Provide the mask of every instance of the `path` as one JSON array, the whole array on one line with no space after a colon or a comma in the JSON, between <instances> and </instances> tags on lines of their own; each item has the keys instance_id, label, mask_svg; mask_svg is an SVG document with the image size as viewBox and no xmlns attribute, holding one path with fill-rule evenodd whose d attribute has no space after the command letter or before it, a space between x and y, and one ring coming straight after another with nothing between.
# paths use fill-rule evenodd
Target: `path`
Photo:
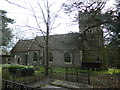
<instances>
[{"instance_id":1,"label":"path","mask_svg":"<svg viewBox=\"0 0 120 90\"><path fill-rule=\"evenodd\" d=\"M47 79L41 80L33 84L32 86L36 87L47 88L58 88L66 90L73 89L74 88L78 89L79 88L94 88L92 86L85 84L78 83L65 81L61 80L57 80L49 78L45 78Z\"/></svg>"}]
</instances>

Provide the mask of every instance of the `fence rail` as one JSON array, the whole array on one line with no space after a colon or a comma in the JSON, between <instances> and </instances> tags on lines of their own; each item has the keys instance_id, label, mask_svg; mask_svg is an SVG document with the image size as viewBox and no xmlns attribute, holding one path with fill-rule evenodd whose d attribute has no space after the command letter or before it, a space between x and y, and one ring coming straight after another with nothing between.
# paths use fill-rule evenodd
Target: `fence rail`
<instances>
[{"instance_id":1,"label":"fence rail","mask_svg":"<svg viewBox=\"0 0 120 90\"><path fill-rule=\"evenodd\" d=\"M95 87L96 88L120 88L120 73L107 74L99 73L93 73L93 71L91 70L82 70L78 67L61 67L53 66L49 68L49 77L55 79L65 80L67 81L76 82L80 83L89 84ZM41 88L35 88L28 85L29 84L42 80L38 77L41 77L42 79L43 73L37 76L27 77L25 77L25 79L23 81L19 80L17 82L17 80L13 82L14 81L10 81L8 80L2 79L2 83L3 85L2 90L8 90L12 88L12 90L41 90ZM23 84L20 84L21 83Z\"/></svg>"},{"instance_id":2,"label":"fence rail","mask_svg":"<svg viewBox=\"0 0 120 90\"><path fill-rule=\"evenodd\" d=\"M58 67L54 66L56 67L50 67L50 72L49 74L51 78L63 80L74 82L82 83L87 84L89 84L95 87L96 88L120 88L120 73L107 74L103 73L96 73L91 70L85 70L85 71L80 69L79 67L73 68L75 67Z\"/></svg>"},{"instance_id":3,"label":"fence rail","mask_svg":"<svg viewBox=\"0 0 120 90\"><path fill-rule=\"evenodd\" d=\"M79 71L81 70L79 68L67 67L50 67L50 77L53 78L64 80L69 81L76 82L80 83L91 84L90 79L90 74L89 70L86 70L86 72Z\"/></svg>"},{"instance_id":4,"label":"fence rail","mask_svg":"<svg viewBox=\"0 0 120 90\"><path fill-rule=\"evenodd\" d=\"M9 89L14 90L42 90L40 88L30 87L32 86L22 84L15 82L3 79L2 80L2 90L11 90Z\"/></svg>"}]
</instances>

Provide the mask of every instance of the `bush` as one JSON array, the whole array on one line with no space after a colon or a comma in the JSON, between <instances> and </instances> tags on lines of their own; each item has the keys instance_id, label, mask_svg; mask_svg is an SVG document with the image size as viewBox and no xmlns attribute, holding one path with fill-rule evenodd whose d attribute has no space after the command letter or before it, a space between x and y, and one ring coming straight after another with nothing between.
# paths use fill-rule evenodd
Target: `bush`
<instances>
[{"instance_id":1,"label":"bush","mask_svg":"<svg viewBox=\"0 0 120 90\"><path fill-rule=\"evenodd\" d=\"M17 66L9 66L8 68L10 73L12 74L16 74L17 69L19 69L19 67Z\"/></svg>"},{"instance_id":2,"label":"bush","mask_svg":"<svg viewBox=\"0 0 120 90\"><path fill-rule=\"evenodd\" d=\"M34 69L32 68L22 68L18 70L20 71L18 72L22 75L20 76L29 76L34 74Z\"/></svg>"},{"instance_id":3,"label":"bush","mask_svg":"<svg viewBox=\"0 0 120 90\"><path fill-rule=\"evenodd\" d=\"M30 66L9 66L8 68L10 73L13 75L20 76L29 76L34 74L34 67Z\"/></svg>"}]
</instances>

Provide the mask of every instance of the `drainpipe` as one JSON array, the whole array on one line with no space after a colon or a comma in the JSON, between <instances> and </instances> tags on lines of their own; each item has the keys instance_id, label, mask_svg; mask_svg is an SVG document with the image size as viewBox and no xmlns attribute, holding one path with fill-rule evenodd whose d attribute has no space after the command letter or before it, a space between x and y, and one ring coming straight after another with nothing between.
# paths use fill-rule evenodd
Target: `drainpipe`
<instances>
[{"instance_id":1,"label":"drainpipe","mask_svg":"<svg viewBox=\"0 0 120 90\"><path fill-rule=\"evenodd\" d=\"M79 48L80 52L79 50L80 56L80 62L81 60L80 64L82 68L83 55L83 41L84 43L83 38L83 33L80 29L81 29L80 22L80 11L78 11L78 16L79 22L78 20L79 27L79 35L80 33L79 38Z\"/></svg>"}]
</instances>

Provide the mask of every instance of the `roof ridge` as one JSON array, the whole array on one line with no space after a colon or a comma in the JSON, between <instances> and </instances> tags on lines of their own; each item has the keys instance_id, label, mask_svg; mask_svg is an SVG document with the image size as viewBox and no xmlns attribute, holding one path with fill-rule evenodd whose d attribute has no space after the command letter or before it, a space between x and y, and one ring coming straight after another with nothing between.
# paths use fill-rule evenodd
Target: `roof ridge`
<instances>
[{"instance_id":1,"label":"roof ridge","mask_svg":"<svg viewBox=\"0 0 120 90\"><path fill-rule=\"evenodd\" d=\"M31 43L28 47L28 52L30 49L30 48L35 40L35 38L34 38Z\"/></svg>"}]
</instances>

